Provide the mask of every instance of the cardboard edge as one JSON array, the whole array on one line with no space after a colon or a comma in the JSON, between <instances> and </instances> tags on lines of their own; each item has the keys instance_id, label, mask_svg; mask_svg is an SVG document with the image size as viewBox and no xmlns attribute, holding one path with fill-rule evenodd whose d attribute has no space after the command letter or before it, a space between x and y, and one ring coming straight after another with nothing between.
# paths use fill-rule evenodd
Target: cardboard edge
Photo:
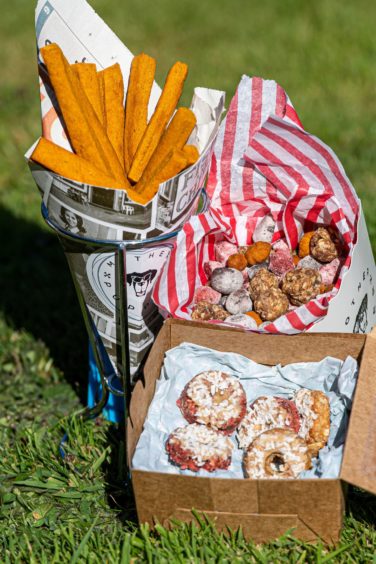
<instances>
[{"instance_id":1,"label":"cardboard edge","mask_svg":"<svg viewBox=\"0 0 376 564\"><path fill-rule=\"evenodd\" d=\"M367 336L359 371L358 380L353 400L351 412L340 475L343 480L376 495L376 436L374 423L376 416L376 380L375 376L376 356L376 328Z\"/></svg>"}]
</instances>

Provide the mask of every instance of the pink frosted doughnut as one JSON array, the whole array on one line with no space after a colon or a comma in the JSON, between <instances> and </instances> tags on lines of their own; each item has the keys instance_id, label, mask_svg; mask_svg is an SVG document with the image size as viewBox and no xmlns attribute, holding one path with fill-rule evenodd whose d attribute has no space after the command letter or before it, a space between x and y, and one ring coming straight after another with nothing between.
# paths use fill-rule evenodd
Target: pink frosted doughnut
<instances>
[{"instance_id":1,"label":"pink frosted doughnut","mask_svg":"<svg viewBox=\"0 0 376 564\"><path fill-rule=\"evenodd\" d=\"M269 270L278 276L282 276L295 268L293 260L291 253L289 249L285 250L273 250L270 255L269 264Z\"/></svg>"},{"instance_id":2,"label":"pink frosted doughnut","mask_svg":"<svg viewBox=\"0 0 376 564\"><path fill-rule=\"evenodd\" d=\"M177 465L183 470L187 469L196 472L202 469L212 472L218 469L226 469L230 466L233 448L233 443L225 434L209 428L204 425L200 425L196 423L175 429L169 436L166 442L166 450L169 456L171 462Z\"/></svg>"},{"instance_id":3,"label":"pink frosted doughnut","mask_svg":"<svg viewBox=\"0 0 376 564\"><path fill-rule=\"evenodd\" d=\"M221 294L212 288L208 286L201 286L196 289L193 300L195 304L199 302L204 301L208 302L212 304L218 304L221 298Z\"/></svg>"},{"instance_id":4,"label":"pink frosted doughnut","mask_svg":"<svg viewBox=\"0 0 376 564\"><path fill-rule=\"evenodd\" d=\"M205 261L203 268L205 273L208 277L210 279L212 274L215 269L220 268L225 266L225 263L222 263L218 261L207 261L206 263Z\"/></svg>"},{"instance_id":5,"label":"pink frosted doughnut","mask_svg":"<svg viewBox=\"0 0 376 564\"><path fill-rule=\"evenodd\" d=\"M226 263L229 257L234 254L238 254L238 247L232 243L225 241L214 244L215 256L217 261L223 263L221 266Z\"/></svg>"},{"instance_id":6,"label":"pink frosted doughnut","mask_svg":"<svg viewBox=\"0 0 376 564\"><path fill-rule=\"evenodd\" d=\"M326 264L319 269L320 275L321 273L322 283L325 285L329 285L333 284L337 274L340 264L340 260L337 258L333 260L330 263Z\"/></svg>"}]
</instances>

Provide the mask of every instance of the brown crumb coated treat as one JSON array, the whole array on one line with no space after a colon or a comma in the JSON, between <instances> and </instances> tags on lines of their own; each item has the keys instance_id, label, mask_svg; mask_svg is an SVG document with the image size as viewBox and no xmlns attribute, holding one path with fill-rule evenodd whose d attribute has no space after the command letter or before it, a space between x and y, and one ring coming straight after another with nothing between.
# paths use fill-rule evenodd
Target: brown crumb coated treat
<instances>
[{"instance_id":1,"label":"brown crumb coated treat","mask_svg":"<svg viewBox=\"0 0 376 564\"><path fill-rule=\"evenodd\" d=\"M320 294L322 294L327 293L332 291L334 286L333 284L325 285L326 284L321 284L320 289Z\"/></svg>"},{"instance_id":2,"label":"brown crumb coated treat","mask_svg":"<svg viewBox=\"0 0 376 564\"><path fill-rule=\"evenodd\" d=\"M250 281L249 287L249 291L250 295L253 300L260 294L264 292L273 288L277 289L279 285L279 281L277 277L273 273L269 272L266 268L262 268L255 273Z\"/></svg>"},{"instance_id":3,"label":"brown crumb coated treat","mask_svg":"<svg viewBox=\"0 0 376 564\"><path fill-rule=\"evenodd\" d=\"M293 431L289 429L281 429L277 428L266 431L255 438L245 453L243 460L243 467L246 478L261 479L270 478L277 479L293 479L298 477L303 471L308 470L311 466L311 457L306 442Z\"/></svg>"},{"instance_id":4,"label":"brown crumb coated treat","mask_svg":"<svg viewBox=\"0 0 376 564\"><path fill-rule=\"evenodd\" d=\"M271 288L257 295L254 300L254 309L260 316L263 321L273 321L288 311L289 306L289 302L286 295L278 288Z\"/></svg>"},{"instance_id":5,"label":"brown crumb coated treat","mask_svg":"<svg viewBox=\"0 0 376 564\"><path fill-rule=\"evenodd\" d=\"M301 424L299 434L307 443L312 456L317 456L320 449L326 445L329 437L330 427L330 403L325 393L319 390L311 390L302 388L296 392L293 398L301 418Z\"/></svg>"},{"instance_id":6,"label":"brown crumb coated treat","mask_svg":"<svg viewBox=\"0 0 376 564\"><path fill-rule=\"evenodd\" d=\"M271 245L269 243L260 241L255 243L249 247L245 254L245 259L246 257L249 267L266 261L270 254L271 249Z\"/></svg>"},{"instance_id":7,"label":"brown crumb coated treat","mask_svg":"<svg viewBox=\"0 0 376 564\"><path fill-rule=\"evenodd\" d=\"M311 239L315 232L313 231L309 231L311 232L306 232L301 239L299 243L299 248L298 253L300 258L304 258L310 254L310 243Z\"/></svg>"},{"instance_id":8,"label":"brown crumb coated treat","mask_svg":"<svg viewBox=\"0 0 376 564\"><path fill-rule=\"evenodd\" d=\"M249 311L245 313L247 315L255 320L258 326L261 325L262 321L261 317L254 311Z\"/></svg>"},{"instance_id":9,"label":"brown crumb coated treat","mask_svg":"<svg viewBox=\"0 0 376 564\"><path fill-rule=\"evenodd\" d=\"M314 258L323 263L327 263L333 260L338 257L338 252L335 243L333 242L329 233L325 228L318 228L312 237L310 241L310 253Z\"/></svg>"},{"instance_id":10,"label":"brown crumb coated treat","mask_svg":"<svg viewBox=\"0 0 376 564\"><path fill-rule=\"evenodd\" d=\"M239 253L230 256L227 261L227 267L236 269L240 271L243 271L247 266L247 260L244 255L245 254Z\"/></svg>"},{"instance_id":11,"label":"brown crumb coated treat","mask_svg":"<svg viewBox=\"0 0 376 564\"><path fill-rule=\"evenodd\" d=\"M318 270L305 268L301 268L293 271L287 272L282 282L282 291L286 294L293 305L299 306L306 303L317 296L320 292L321 284L321 276Z\"/></svg>"},{"instance_id":12,"label":"brown crumb coated treat","mask_svg":"<svg viewBox=\"0 0 376 564\"><path fill-rule=\"evenodd\" d=\"M221 431L227 434L231 434L239 424L243 418L246 412L246 395L239 378L220 371L206 371L198 374L187 383L180 397L176 402L186 420L190 423L197 423L205 425L213 429Z\"/></svg>"},{"instance_id":13,"label":"brown crumb coated treat","mask_svg":"<svg viewBox=\"0 0 376 564\"><path fill-rule=\"evenodd\" d=\"M219 320L223 321L231 315L221 306L204 301L199 301L195 306L192 312L191 316L193 320L200 320L204 321L213 320Z\"/></svg>"},{"instance_id":14,"label":"brown crumb coated treat","mask_svg":"<svg viewBox=\"0 0 376 564\"><path fill-rule=\"evenodd\" d=\"M233 449L233 444L230 438L223 433L216 431L205 426L194 423L186 426L175 429L168 437L165 447L171 462L177 465L183 470L190 470L196 472L202 469L212 472L219 469L226 469L230 466Z\"/></svg>"}]
</instances>

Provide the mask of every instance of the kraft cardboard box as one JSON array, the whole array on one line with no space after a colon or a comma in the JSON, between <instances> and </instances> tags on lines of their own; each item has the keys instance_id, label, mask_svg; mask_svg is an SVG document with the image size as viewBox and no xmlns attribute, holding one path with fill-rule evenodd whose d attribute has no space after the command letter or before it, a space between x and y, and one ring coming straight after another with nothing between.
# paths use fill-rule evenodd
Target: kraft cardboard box
<instances>
[{"instance_id":1,"label":"kraft cardboard box","mask_svg":"<svg viewBox=\"0 0 376 564\"><path fill-rule=\"evenodd\" d=\"M257 542L266 542L291 530L294 536L305 541L315 541L318 537L327 543L335 543L339 538L344 514L346 483L351 483L376 494L376 436L372 425L376 412L376 379L374 375L376 363L376 331L369 335L343 334L303 334L291 336L250 334L242 331L186 321L167 320L153 346L144 370L145 380L137 382L132 396L128 426L128 457L131 462L154 393L156 381L159 377L166 351L184 342L189 342L221 351L239 353L259 363L270 365L307 361L319 361L329 355L344 360L349 354L359 362L360 368L350 421L341 472L338 479L280 480L251 480L207 478L133 470L132 478L139 521L152 524L158 522L168 526L172 519L194 522L193 508L213 519L219 529L241 527L244 534Z\"/></svg>"}]
</instances>

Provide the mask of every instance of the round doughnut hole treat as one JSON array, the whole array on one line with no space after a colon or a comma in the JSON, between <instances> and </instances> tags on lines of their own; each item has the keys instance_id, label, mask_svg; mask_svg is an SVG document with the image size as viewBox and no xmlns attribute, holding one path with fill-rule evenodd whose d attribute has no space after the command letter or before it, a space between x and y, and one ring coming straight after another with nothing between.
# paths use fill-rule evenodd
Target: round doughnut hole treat
<instances>
[{"instance_id":1,"label":"round doughnut hole treat","mask_svg":"<svg viewBox=\"0 0 376 564\"><path fill-rule=\"evenodd\" d=\"M227 434L231 434L238 425L244 416L246 411L246 395L242 385L239 379L224 372L218 371L206 371L198 374L186 385L180 397L176 402L186 420L190 423L199 423L208 426L213 429L222 431Z\"/></svg>"},{"instance_id":2,"label":"round doughnut hole treat","mask_svg":"<svg viewBox=\"0 0 376 564\"><path fill-rule=\"evenodd\" d=\"M228 324L237 325L243 328L250 330L256 330L257 328L257 322L251 317L246 314L235 314L237 315L232 315L227 318L226 317L225 323Z\"/></svg>"},{"instance_id":3,"label":"round doughnut hole treat","mask_svg":"<svg viewBox=\"0 0 376 564\"><path fill-rule=\"evenodd\" d=\"M215 304L205 301L199 301L194 307L191 316L192 320L208 321L213 320L224 321L230 315L221 305Z\"/></svg>"},{"instance_id":4,"label":"round doughnut hole treat","mask_svg":"<svg viewBox=\"0 0 376 564\"><path fill-rule=\"evenodd\" d=\"M245 289L241 289L236 291L229 294L226 300L226 306L225 304L226 309L230 314L235 315L240 313L244 313L252 309L253 305L248 293Z\"/></svg>"},{"instance_id":5,"label":"round doughnut hole treat","mask_svg":"<svg viewBox=\"0 0 376 564\"><path fill-rule=\"evenodd\" d=\"M273 321L288 311L289 307L289 302L286 295L279 289L271 288L269 290L259 294L254 300L254 309L260 316L263 321Z\"/></svg>"},{"instance_id":6,"label":"round doughnut hole treat","mask_svg":"<svg viewBox=\"0 0 376 564\"><path fill-rule=\"evenodd\" d=\"M210 282L211 286L218 292L227 295L231 293L241 289L243 285L243 277L242 273L238 270L231 268L219 268L214 270Z\"/></svg>"},{"instance_id":7,"label":"round doughnut hole treat","mask_svg":"<svg viewBox=\"0 0 376 564\"><path fill-rule=\"evenodd\" d=\"M323 263L328 263L338 257L338 253L337 248L330 235L327 229L323 228L318 228L310 240L310 253L314 258Z\"/></svg>"},{"instance_id":8,"label":"round doughnut hole treat","mask_svg":"<svg viewBox=\"0 0 376 564\"><path fill-rule=\"evenodd\" d=\"M240 271L243 271L247 266L247 259L246 259L244 254L242 253L238 253L233 255L232 255L228 258L227 263L227 267L236 269Z\"/></svg>"},{"instance_id":9,"label":"round doughnut hole treat","mask_svg":"<svg viewBox=\"0 0 376 564\"><path fill-rule=\"evenodd\" d=\"M286 274L282 282L282 291L286 294L293 305L299 306L308 302L320 293L322 279L319 270L304 268L300 268Z\"/></svg>"}]
</instances>

